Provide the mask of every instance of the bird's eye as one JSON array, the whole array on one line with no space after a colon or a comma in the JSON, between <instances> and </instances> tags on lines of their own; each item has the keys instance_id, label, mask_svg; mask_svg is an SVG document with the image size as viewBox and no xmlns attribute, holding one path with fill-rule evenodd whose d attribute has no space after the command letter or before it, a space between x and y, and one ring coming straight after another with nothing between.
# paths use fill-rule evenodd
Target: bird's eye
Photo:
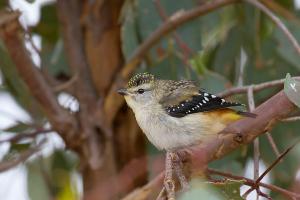
<instances>
[{"instance_id":1,"label":"bird's eye","mask_svg":"<svg viewBox=\"0 0 300 200\"><path fill-rule=\"evenodd\" d=\"M138 89L138 91L136 91L140 94L143 94L144 93L144 89Z\"/></svg>"}]
</instances>

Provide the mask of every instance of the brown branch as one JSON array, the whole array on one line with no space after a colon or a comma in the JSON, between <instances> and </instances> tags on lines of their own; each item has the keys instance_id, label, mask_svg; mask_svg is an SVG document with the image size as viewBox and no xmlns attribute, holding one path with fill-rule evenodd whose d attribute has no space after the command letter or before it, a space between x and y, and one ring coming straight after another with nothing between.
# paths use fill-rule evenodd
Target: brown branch
<instances>
[{"instance_id":1,"label":"brown branch","mask_svg":"<svg viewBox=\"0 0 300 200\"><path fill-rule=\"evenodd\" d=\"M253 166L254 172L254 177L252 177L256 180L259 176L259 168L260 152L259 143L259 139L258 137L254 139L253 144L254 152L253 156L253 160L254 168ZM253 86L250 86L248 89L247 93L248 99L248 103L250 112L252 112L255 108L255 103L253 93ZM245 192L245 196L243 196L246 200L247 195ZM257 194L258 196L258 193ZM258 197L257 198L258 200Z\"/></svg>"},{"instance_id":2,"label":"brown branch","mask_svg":"<svg viewBox=\"0 0 300 200\"><path fill-rule=\"evenodd\" d=\"M57 8L58 18L61 25L65 51L67 55L67 59L72 72L74 77L78 73L78 77L76 80L76 86L77 90L76 95L78 97L79 101L85 103L89 108L92 112L96 103L96 94L94 89L92 83L89 71L89 67L87 61L84 50L84 47L82 31L80 25L80 8L77 1L57 0Z\"/></svg>"},{"instance_id":3,"label":"brown branch","mask_svg":"<svg viewBox=\"0 0 300 200\"><path fill-rule=\"evenodd\" d=\"M248 91L249 87L253 87L253 92L257 92L262 90L265 89L278 86L282 86L284 84L285 80L286 79L278 79L280 80L275 80L262 83L258 84L253 84L248 86L234 87L227 90L218 94L218 96L225 97L227 97L236 94L240 94L245 93ZM300 80L300 78L298 75L297 77L293 77L294 79L299 80Z\"/></svg>"},{"instance_id":4,"label":"brown branch","mask_svg":"<svg viewBox=\"0 0 300 200\"><path fill-rule=\"evenodd\" d=\"M25 151L21 153L15 158L11 160L0 162L0 172L3 172L12 168L20 164L25 161L30 157L40 150L41 146L45 143L45 140L36 146Z\"/></svg>"},{"instance_id":5,"label":"brown branch","mask_svg":"<svg viewBox=\"0 0 300 200\"><path fill-rule=\"evenodd\" d=\"M269 132L266 132L266 135L268 140L270 144L272 149L274 152L277 158L278 157L280 156L280 154L279 150L272 136Z\"/></svg>"},{"instance_id":6,"label":"brown branch","mask_svg":"<svg viewBox=\"0 0 300 200\"><path fill-rule=\"evenodd\" d=\"M59 105L52 89L47 83L41 73L38 69L34 64L27 50L24 45L24 40L21 27L18 20L19 14L18 12L4 11L0 13L0 18L6 19L8 20L1 20L0 27L0 36L3 40L12 59L21 77L28 87L34 98L38 101L55 130L57 130L65 139L69 137L73 134L72 128L75 127L75 122L73 117L65 110Z\"/></svg>"},{"instance_id":7,"label":"brown branch","mask_svg":"<svg viewBox=\"0 0 300 200\"><path fill-rule=\"evenodd\" d=\"M189 148L181 151L182 154L186 154L186 162L190 162L191 169L198 170L202 168L212 161L223 157L232 151L238 148L242 145L248 144L254 140L258 136L272 129L273 126L282 119L288 116L295 108L294 104L287 98L283 91L281 91L259 106L253 112L258 115L255 119L251 118L245 118L229 125L214 138L210 142Z\"/></svg>"},{"instance_id":8,"label":"brown branch","mask_svg":"<svg viewBox=\"0 0 300 200\"><path fill-rule=\"evenodd\" d=\"M255 190L259 191L259 187L258 187L261 180L274 168L276 164L278 164L283 158L283 157L287 155L287 153L291 151L296 145L299 141L299 140L296 142L284 151L270 166L257 178L255 178L255 184L244 193L243 197L246 198L246 196L252 192L254 190Z\"/></svg>"},{"instance_id":9,"label":"brown branch","mask_svg":"<svg viewBox=\"0 0 300 200\"><path fill-rule=\"evenodd\" d=\"M53 130L51 129L46 129L44 130L37 130L31 133L18 133L18 134L14 136L4 140L0 140L0 144L2 143L9 142L14 143L18 142L23 139L28 138L33 138L37 136L37 135L44 134L51 132L53 132Z\"/></svg>"},{"instance_id":10,"label":"brown branch","mask_svg":"<svg viewBox=\"0 0 300 200\"><path fill-rule=\"evenodd\" d=\"M241 176L234 175L230 173L218 171L218 170L208 168L206 173L218 175L232 179L237 180L242 180L244 184L249 186L253 186L256 184L255 180L254 180ZM265 184L267 183L258 182L259 186L266 188L279 193L283 194L284 196L294 198L292 197L300 198L300 194L294 193L292 192L279 187L271 184Z\"/></svg>"},{"instance_id":11,"label":"brown branch","mask_svg":"<svg viewBox=\"0 0 300 200\"><path fill-rule=\"evenodd\" d=\"M289 117L281 120L281 121L286 122L292 122L300 120L300 116L295 116L293 117Z\"/></svg>"},{"instance_id":12,"label":"brown branch","mask_svg":"<svg viewBox=\"0 0 300 200\"><path fill-rule=\"evenodd\" d=\"M183 61L184 65L188 67L190 66L188 60L188 56L193 53L193 50L189 48L189 47L182 39L179 34L175 31L174 30L173 36L178 46L182 51L183 57ZM154 0L154 4L157 10L158 10L158 14L159 14L163 21L167 21L168 19L168 17L164 9L161 4L160 0Z\"/></svg>"},{"instance_id":13,"label":"brown branch","mask_svg":"<svg viewBox=\"0 0 300 200\"><path fill-rule=\"evenodd\" d=\"M296 145L297 143L298 145L299 140L297 141L285 150L271 165L262 173L256 181L256 183L259 183L265 176L266 175L270 172L272 168L282 160L285 155L286 157L287 153L289 153Z\"/></svg>"},{"instance_id":14,"label":"brown branch","mask_svg":"<svg viewBox=\"0 0 300 200\"><path fill-rule=\"evenodd\" d=\"M296 51L300 56L300 46L296 39L293 35L279 18L269 9L261 3L259 1L255 0L244 0L253 5L263 12L268 16L269 16L272 21L277 25L279 29L281 29L286 36L288 40L289 40Z\"/></svg>"},{"instance_id":15,"label":"brown branch","mask_svg":"<svg viewBox=\"0 0 300 200\"><path fill-rule=\"evenodd\" d=\"M253 159L254 161L254 179L256 180L259 176L259 161L260 157L259 142L259 138L255 138L254 141L253 146L254 144L254 155ZM255 107L255 104L253 94L253 86L250 86L248 89L247 93L248 99L249 108L250 112L254 111Z\"/></svg>"},{"instance_id":16,"label":"brown branch","mask_svg":"<svg viewBox=\"0 0 300 200\"><path fill-rule=\"evenodd\" d=\"M106 99L104 106L104 111L105 111L108 123L111 124L111 123L119 109L122 105L124 101L116 92L116 90L123 86L132 74L145 55L154 45L160 41L160 39L181 25L198 17L209 13L217 9L227 5L232 4L240 1L234 0L214 0L193 9L186 11L181 10L175 13L171 16L152 33L134 52L128 62L123 68L119 75L111 87Z\"/></svg>"},{"instance_id":17,"label":"brown branch","mask_svg":"<svg viewBox=\"0 0 300 200\"><path fill-rule=\"evenodd\" d=\"M80 5L79 1L57 0L57 11L59 20L61 25L65 51L67 55L67 59L74 77L78 74L74 84L75 88L75 95L78 99L80 103L79 121L83 131L82 138L86 138L88 151L85 151L85 155L88 159L89 164L92 169L95 169L100 167L102 163L103 146L100 141L95 127L97 123L101 123L100 121L104 120L104 117L95 119L95 114L98 107L95 88L93 87L92 80L90 76L89 68L84 49L84 45L82 31L80 25Z\"/></svg>"}]
</instances>

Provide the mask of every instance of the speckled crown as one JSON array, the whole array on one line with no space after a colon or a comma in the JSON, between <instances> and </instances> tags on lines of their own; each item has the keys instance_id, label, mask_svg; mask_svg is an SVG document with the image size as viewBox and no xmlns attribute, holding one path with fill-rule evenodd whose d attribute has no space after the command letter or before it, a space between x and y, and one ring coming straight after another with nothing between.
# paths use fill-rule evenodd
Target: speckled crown
<instances>
[{"instance_id":1,"label":"speckled crown","mask_svg":"<svg viewBox=\"0 0 300 200\"><path fill-rule=\"evenodd\" d=\"M129 87L127 88L136 87L142 84L149 83L155 80L154 75L150 74L146 72L147 73L141 73L137 74L130 79L127 86Z\"/></svg>"}]
</instances>

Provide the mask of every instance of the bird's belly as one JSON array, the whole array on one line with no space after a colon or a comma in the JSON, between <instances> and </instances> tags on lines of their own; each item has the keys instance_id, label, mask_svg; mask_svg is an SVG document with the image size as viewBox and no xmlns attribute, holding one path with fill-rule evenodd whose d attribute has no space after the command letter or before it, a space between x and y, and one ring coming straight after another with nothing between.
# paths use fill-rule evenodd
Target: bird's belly
<instances>
[{"instance_id":1,"label":"bird's belly","mask_svg":"<svg viewBox=\"0 0 300 200\"><path fill-rule=\"evenodd\" d=\"M148 115L144 113L140 115L136 112L136 118L139 125L150 141L153 144L159 149L173 150L184 147L193 145L203 141L207 138L207 134L211 135L209 132L209 125L201 123L200 124L201 120L193 120L196 118L185 117L181 118L177 118L171 117L164 113Z\"/></svg>"}]
</instances>

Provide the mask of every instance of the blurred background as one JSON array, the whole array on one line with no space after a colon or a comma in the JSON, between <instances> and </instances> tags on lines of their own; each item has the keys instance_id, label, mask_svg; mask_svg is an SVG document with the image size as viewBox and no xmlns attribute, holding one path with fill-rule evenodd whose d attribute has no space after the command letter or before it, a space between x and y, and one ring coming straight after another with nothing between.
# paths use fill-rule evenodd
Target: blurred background
<instances>
[{"instance_id":1,"label":"blurred background","mask_svg":"<svg viewBox=\"0 0 300 200\"><path fill-rule=\"evenodd\" d=\"M156 150L146 139L137 125L132 112L115 92L118 87L124 85L132 73L148 71L160 78L173 79L191 79L211 93L219 93L230 88L282 79L289 73L293 76L299 76L300 68L300 56L295 50L289 39L271 19L250 1L219 0L213 1L197 0L144 0L1 0L0 5L0 157L0 197L4 200L28 200L53 199L62 200L85 199L134 199L127 195L156 177L163 168L163 153ZM266 134L260 137L260 157L259 168L261 173L294 141L299 137L300 122L295 121L276 124L271 134L276 147L274 151ZM300 192L300 146L296 146L262 181L296 192ZM300 42L300 0L262 0L258 2L266 8L283 23L296 39ZM243 147L220 160L210 163L209 167L253 179L253 144ZM181 195L179 199L242 199L240 195L250 188L239 181L224 184L230 191L238 190L237 195L227 196L222 193L223 189L196 179L192 181L191 191ZM168 30L158 33L157 30L172 24L168 17L175 19L207 4L217 5L183 23L178 23L172 33ZM255 105L261 104L282 89L282 84L254 93ZM279 193L262 189L263 192L274 199L287 199ZM229 97L247 104L247 95L239 94ZM254 190L246 199L258 199Z\"/></svg>"}]
</instances>

